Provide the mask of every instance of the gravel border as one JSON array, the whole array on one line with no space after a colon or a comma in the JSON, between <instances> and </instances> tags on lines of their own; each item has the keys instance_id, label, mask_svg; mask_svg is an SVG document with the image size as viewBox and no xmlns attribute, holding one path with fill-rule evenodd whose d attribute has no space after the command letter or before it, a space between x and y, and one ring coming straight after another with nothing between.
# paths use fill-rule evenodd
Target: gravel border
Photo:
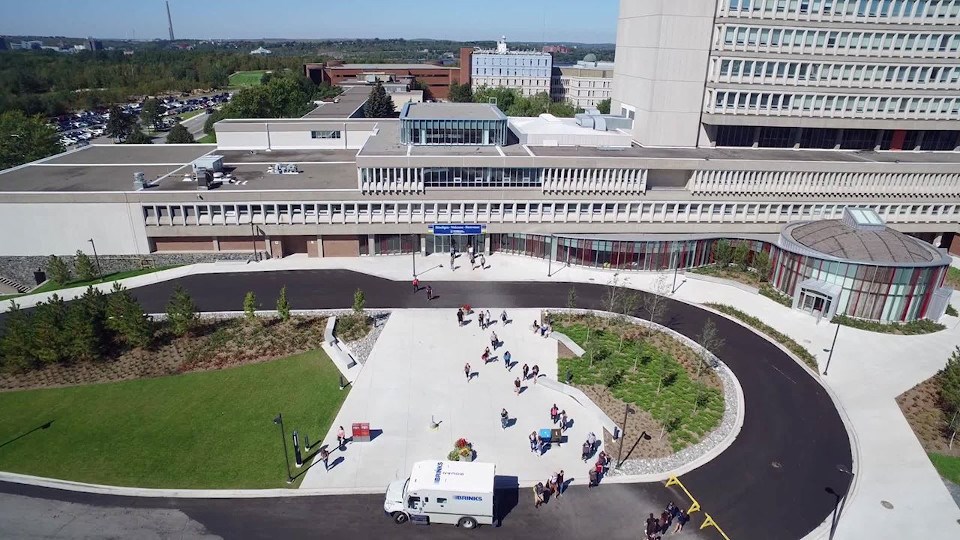
<instances>
[{"instance_id":1,"label":"gravel border","mask_svg":"<svg viewBox=\"0 0 960 540\"><path fill-rule=\"evenodd\" d=\"M391 313L387 311L378 311L376 312L368 312L368 314L373 320L373 326L368 334L361 339L344 343L351 353L354 359L363 366L369 357L378 339L380 334L388 321ZM334 330L335 335L337 330Z\"/></svg>"},{"instance_id":2,"label":"gravel border","mask_svg":"<svg viewBox=\"0 0 960 540\"><path fill-rule=\"evenodd\" d=\"M650 475L662 474L678 470L698 461L706 462L725 450L734 440L743 423L743 397L742 390L733 373L724 363L707 351L715 363L714 371L718 376L723 387L724 405L724 412L719 425L699 442L670 456L646 459L630 459L623 462L620 469L611 469L608 474L612 477L619 476ZM640 318L618 315L603 311L575 309L553 309L544 311L548 313L592 314L596 316L611 318L621 317L638 326L650 328L669 335L681 343L695 351L704 351L702 347L690 338L673 330Z\"/></svg>"}]
</instances>

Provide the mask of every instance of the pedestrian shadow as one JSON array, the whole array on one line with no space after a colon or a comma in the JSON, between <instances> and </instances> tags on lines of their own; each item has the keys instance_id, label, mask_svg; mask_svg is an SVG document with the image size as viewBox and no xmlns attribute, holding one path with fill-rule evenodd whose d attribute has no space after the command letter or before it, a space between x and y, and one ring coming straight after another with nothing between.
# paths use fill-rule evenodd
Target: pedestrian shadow
<instances>
[{"instance_id":1,"label":"pedestrian shadow","mask_svg":"<svg viewBox=\"0 0 960 540\"><path fill-rule=\"evenodd\" d=\"M499 356L491 356L493 357L489 357L484 363L484 365L487 365L489 363L494 362L494 363L499 361Z\"/></svg>"},{"instance_id":2,"label":"pedestrian shadow","mask_svg":"<svg viewBox=\"0 0 960 540\"><path fill-rule=\"evenodd\" d=\"M472 320L468 319L464 319L462 326L466 326L470 324L471 324Z\"/></svg>"},{"instance_id":3,"label":"pedestrian shadow","mask_svg":"<svg viewBox=\"0 0 960 540\"><path fill-rule=\"evenodd\" d=\"M509 370L507 371L512 371L513 368L517 366L519 362L515 361L509 364L507 368Z\"/></svg>"},{"instance_id":4,"label":"pedestrian shadow","mask_svg":"<svg viewBox=\"0 0 960 540\"><path fill-rule=\"evenodd\" d=\"M521 394L525 392L528 388L528 386L521 386L519 390L518 394Z\"/></svg>"},{"instance_id":5,"label":"pedestrian shadow","mask_svg":"<svg viewBox=\"0 0 960 540\"><path fill-rule=\"evenodd\" d=\"M505 423L505 428L508 428L513 426L517 424L517 418L508 418Z\"/></svg>"},{"instance_id":6,"label":"pedestrian shadow","mask_svg":"<svg viewBox=\"0 0 960 540\"><path fill-rule=\"evenodd\" d=\"M469 374L469 378L468 381L471 380L476 377L477 378L479 378L480 373L475 371Z\"/></svg>"},{"instance_id":7,"label":"pedestrian shadow","mask_svg":"<svg viewBox=\"0 0 960 540\"><path fill-rule=\"evenodd\" d=\"M502 526L504 520L517 506L519 502L519 484L518 477L514 476L506 476L496 475L494 481L495 500L494 498L495 507L494 510L495 526L498 527Z\"/></svg>"}]
</instances>

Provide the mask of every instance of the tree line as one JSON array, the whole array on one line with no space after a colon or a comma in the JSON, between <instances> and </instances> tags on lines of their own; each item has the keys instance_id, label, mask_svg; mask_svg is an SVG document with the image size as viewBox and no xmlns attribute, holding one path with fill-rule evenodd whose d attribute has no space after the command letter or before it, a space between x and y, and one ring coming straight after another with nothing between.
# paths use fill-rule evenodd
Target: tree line
<instances>
[{"instance_id":1,"label":"tree line","mask_svg":"<svg viewBox=\"0 0 960 540\"><path fill-rule=\"evenodd\" d=\"M306 58L300 57L252 56L244 52L153 50L138 50L133 56L125 56L122 51L88 51L69 55L53 52L27 51L4 51L0 65L0 110L19 110L28 115L58 116L76 109L90 109L128 101L130 97L189 91L197 89L219 89L227 86L229 75L235 71L289 69L299 73Z\"/></svg>"},{"instance_id":2,"label":"tree line","mask_svg":"<svg viewBox=\"0 0 960 540\"><path fill-rule=\"evenodd\" d=\"M519 117L534 117L546 113L559 117L569 118L583 111L566 102L553 102L548 93L542 92L530 97L521 95L516 89L500 87L479 87L475 93L469 84L461 84L455 83L450 86L449 101L454 102L464 102L487 103L495 101L498 108L508 116Z\"/></svg>"}]
</instances>

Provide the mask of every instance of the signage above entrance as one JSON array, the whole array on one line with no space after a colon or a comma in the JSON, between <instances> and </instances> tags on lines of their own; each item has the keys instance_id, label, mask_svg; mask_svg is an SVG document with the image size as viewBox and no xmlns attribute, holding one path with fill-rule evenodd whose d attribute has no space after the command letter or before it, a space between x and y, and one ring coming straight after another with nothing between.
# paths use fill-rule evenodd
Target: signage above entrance
<instances>
[{"instance_id":1,"label":"signage above entrance","mask_svg":"<svg viewBox=\"0 0 960 540\"><path fill-rule=\"evenodd\" d=\"M428 226L435 236L471 235L478 235L483 233L484 226L479 224L437 224Z\"/></svg>"}]
</instances>

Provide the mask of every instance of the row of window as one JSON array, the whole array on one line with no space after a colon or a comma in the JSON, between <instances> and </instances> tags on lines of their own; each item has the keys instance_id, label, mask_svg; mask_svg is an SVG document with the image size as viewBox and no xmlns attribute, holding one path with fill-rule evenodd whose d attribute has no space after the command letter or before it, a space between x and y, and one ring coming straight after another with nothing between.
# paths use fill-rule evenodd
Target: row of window
<instances>
[{"instance_id":1,"label":"row of window","mask_svg":"<svg viewBox=\"0 0 960 540\"><path fill-rule=\"evenodd\" d=\"M707 112L718 113L766 114L773 113L790 115L795 114L822 117L848 117L904 119L955 119L960 117L960 97L909 97L821 94L791 94L776 92L731 91L707 89Z\"/></svg>"},{"instance_id":2,"label":"row of window","mask_svg":"<svg viewBox=\"0 0 960 540\"><path fill-rule=\"evenodd\" d=\"M731 14L755 14L760 16L779 13L781 17L789 15L815 15L839 18L845 16L876 18L912 17L917 18L956 18L960 12L960 3L956 0L721 0L719 12L720 16Z\"/></svg>"},{"instance_id":3,"label":"row of window","mask_svg":"<svg viewBox=\"0 0 960 540\"><path fill-rule=\"evenodd\" d=\"M648 203L630 202L447 202L313 203L195 204L143 205L143 217L146 225L235 225L254 223L273 224L405 223L457 222L465 219L486 222L527 222L676 223L782 223L799 220L824 219L839 219L846 205L821 203L691 203L669 202ZM887 223L932 222L954 223L960 217L960 204L875 204L862 206L873 208Z\"/></svg>"},{"instance_id":4,"label":"row of window","mask_svg":"<svg viewBox=\"0 0 960 540\"><path fill-rule=\"evenodd\" d=\"M713 82L760 82L770 84L798 84L805 81L830 85L841 82L868 83L861 86L893 87L902 88L914 86L920 88L928 88L932 85L950 85L953 89L960 80L960 66L935 66L864 64L844 64L774 61L724 58L718 61L714 59L712 77ZM748 78L760 78L755 81Z\"/></svg>"},{"instance_id":5,"label":"row of window","mask_svg":"<svg viewBox=\"0 0 960 540\"><path fill-rule=\"evenodd\" d=\"M541 78L546 78L550 77L550 70L546 69L530 68L475 68L472 74L474 77L487 76L514 77Z\"/></svg>"},{"instance_id":6,"label":"row of window","mask_svg":"<svg viewBox=\"0 0 960 540\"><path fill-rule=\"evenodd\" d=\"M722 25L719 29L714 47L723 50L748 50L758 52L787 48L789 52L819 52L825 54L854 54L858 51L874 53L930 53L921 56L952 56L960 47L960 34L927 32L873 32L795 28L766 28L735 25Z\"/></svg>"},{"instance_id":7,"label":"row of window","mask_svg":"<svg viewBox=\"0 0 960 540\"><path fill-rule=\"evenodd\" d=\"M423 145L505 145L507 140L507 120L419 120L401 119L400 141L404 144Z\"/></svg>"},{"instance_id":8,"label":"row of window","mask_svg":"<svg viewBox=\"0 0 960 540\"><path fill-rule=\"evenodd\" d=\"M331 131L311 131L311 139L341 139L341 131L337 130L333 130Z\"/></svg>"},{"instance_id":9,"label":"row of window","mask_svg":"<svg viewBox=\"0 0 960 540\"><path fill-rule=\"evenodd\" d=\"M552 65L552 56L548 55L527 56L519 55L501 55L475 54L472 58L473 71L476 72L477 67L503 66L516 67L546 67L550 68Z\"/></svg>"},{"instance_id":10,"label":"row of window","mask_svg":"<svg viewBox=\"0 0 960 540\"><path fill-rule=\"evenodd\" d=\"M867 150L889 150L954 151L960 144L960 132L945 130L874 130L819 128L799 128L764 126L717 126L714 142L716 146L750 147L755 145L761 148L792 148Z\"/></svg>"}]
</instances>

